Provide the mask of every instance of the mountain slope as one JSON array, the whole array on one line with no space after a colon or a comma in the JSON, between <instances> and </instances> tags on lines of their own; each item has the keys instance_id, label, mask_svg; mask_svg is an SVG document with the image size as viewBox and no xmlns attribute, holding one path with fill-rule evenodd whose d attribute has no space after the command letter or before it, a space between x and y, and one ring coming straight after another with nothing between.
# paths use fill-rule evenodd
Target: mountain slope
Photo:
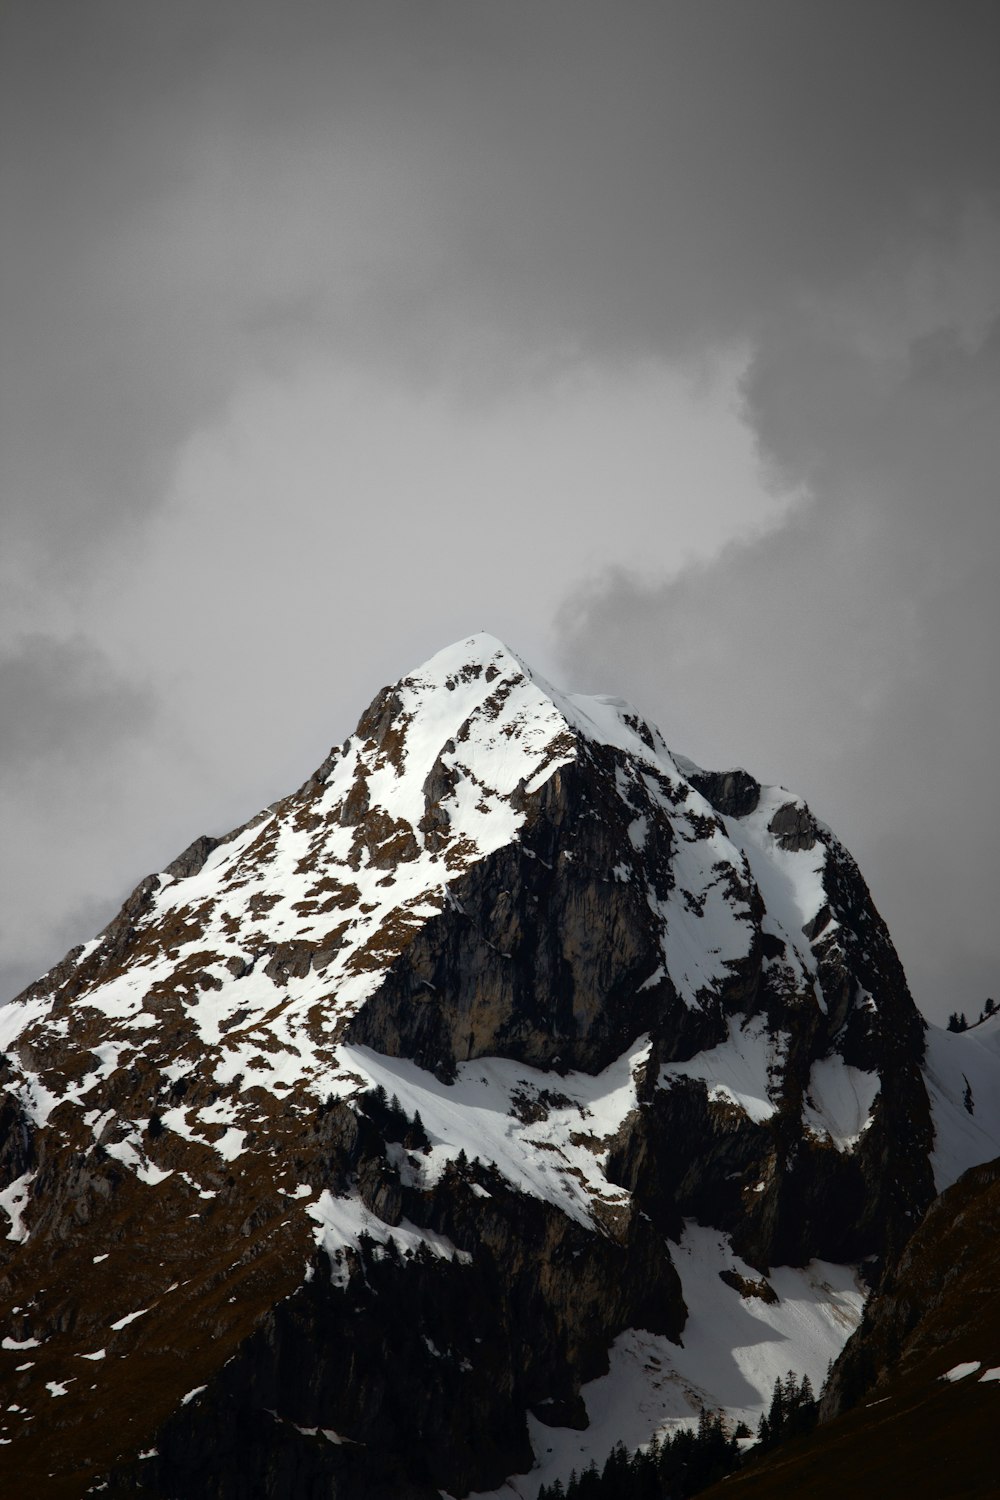
<instances>
[{"instance_id":1,"label":"mountain slope","mask_svg":"<svg viewBox=\"0 0 1000 1500\"><path fill-rule=\"evenodd\" d=\"M997 1494L997 1464L990 1436L1000 1407L1000 1161L975 1166L936 1200L884 1285L866 1308L863 1323L837 1363L825 1401L828 1418L810 1439L777 1451L745 1473L732 1477L717 1494L759 1500L793 1494L811 1500L834 1500L848 1492L866 1496L898 1494L935 1500L944 1495L986 1500Z\"/></svg>"},{"instance_id":2,"label":"mountain slope","mask_svg":"<svg viewBox=\"0 0 1000 1500\"><path fill-rule=\"evenodd\" d=\"M221 841L204 838L138 887L109 927L0 1012L4 1099L0 1128L0 1201L11 1222L0 1271L8 1409L0 1423L0 1471L44 1494L74 1496L103 1475L113 1492L216 1497L301 1492L397 1497L482 1492L535 1465L517 1488L530 1495L576 1443L597 1454L621 1410L640 1411L634 1441L707 1405L752 1417L768 1397L777 1363L820 1377L861 1314L854 1264L901 1248L932 1197L932 1120L920 1068L925 1035L889 937L851 857L798 799L740 772L708 773L669 753L658 733L617 700L565 698L535 676L498 640L482 635L453 646L373 700L353 735L300 789Z\"/></svg>"}]
</instances>

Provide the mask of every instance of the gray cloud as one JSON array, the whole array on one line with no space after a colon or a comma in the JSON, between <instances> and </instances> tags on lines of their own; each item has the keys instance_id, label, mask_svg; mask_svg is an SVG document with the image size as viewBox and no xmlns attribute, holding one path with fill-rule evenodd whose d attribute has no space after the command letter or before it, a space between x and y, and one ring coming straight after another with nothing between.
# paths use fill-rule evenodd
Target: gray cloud
<instances>
[{"instance_id":1,"label":"gray cloud","mask_svg":"<svg viewBox=\"0 0 1000 1500\"><path fill-rule=\"evenodd\" d=\"M947 245L969 194L996 196L995 6L897 3L667 5L550 3L547 7L383 4L176 4L139 10L108 0L73 9L44 0L5 6L4 213L7 522L48 553L70 554L156 499L172 446L223 402L239 375L319 344L459 387L517 380L588 351L621 356L683 351L754 334L776 307L844 284L882 259L891 267L916 244Z\"/></svg>"},{"instance_id":2,"label":"gray cloud","mask_svg":"<svg viewBox=\"0 0 1000 1500\"><path fill-rule=\"evenodd\" d=\"M80 761L106 752L110 745L119 745L147 727L153 713L149 694L117 676L108 662L91 643L79 639L63 641L36 634L18 641L15 647L0 656L0 701L4 705L0 726L0 775L20 772L53 761Z\"/></svg>"},{"instance_id":3,"label":"gray cloud","mask_svg":"<svg viewBox=\"0 0 1000 1500\"><path fill-rule=\"evenodd\" d=\"M4 944L0 959L0 1005L19 994L36 980L45 969L79 944L87 941L105 926L120 906L120 893L108 893L103 898L88 898L63 910L54 910L51 916L38 922L30 940L25 943L23 934L12 934L7 923L0 925L0 939Z\"/></svg>"},{"instance_id":4,"label":"gray cloud","mask_svg":"<svg viewBox=\"0 0 1000 1500\"><path fill-rule=\"evenodd\" d=\"M157 735L155 707L150 692L123 678L91 642L34 635L20 639L0 655L0 819L5 832L0 867L0 1001L19 990L72 944L86 939L111 916L143 841L142 817L130 822L114 815L122 811L121 791L133 777L146 740Z\"/></svg>"}]
</instances>

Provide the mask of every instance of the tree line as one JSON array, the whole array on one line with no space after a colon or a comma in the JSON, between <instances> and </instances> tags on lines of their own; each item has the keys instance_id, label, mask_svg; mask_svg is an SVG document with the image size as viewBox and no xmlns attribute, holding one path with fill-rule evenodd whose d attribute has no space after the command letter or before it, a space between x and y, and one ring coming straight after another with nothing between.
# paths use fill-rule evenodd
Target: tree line
<instances>
[{"instance_id":1,"label":"tree line","mask_svg":"<svg viewBox=\"0 0 1000 1500\"><path fill-rule=\"evenodd\" d=\"M742 1423L729 1435L720 1416L702 1409L697 1428L683 1428L655 1439L631 1455L621 1442L614 1447L600 1470L593 1461L581 1474L573 1472L565 1485L559 1480L539 1488L537 1500L687 1500L739 1468L744 1458L741 1440L752 1436L750 1428ZM817 1421L817 1405L808 1375L799 1380L791 1370L783 1380L777 1378L768 1410L762 1414L751 1455L766 1451L791 1438L810 1432Z\"/></svg>"},{"instance_id":2,"label":"tree line","mask_svg":"<svg viewBox=\"0 0 1000 1500\"><path fill-rule=\"evenodd\" d=\"M977 1019L970 1023L967 1018L965 1012L954 1012L950 1014L947 1023L947 1029L952 1032L962 1032L970 1028L981 1024L997 1012L997 1005L993 998L987 998L985 1005Z\"/></svg>"}]
</instances>

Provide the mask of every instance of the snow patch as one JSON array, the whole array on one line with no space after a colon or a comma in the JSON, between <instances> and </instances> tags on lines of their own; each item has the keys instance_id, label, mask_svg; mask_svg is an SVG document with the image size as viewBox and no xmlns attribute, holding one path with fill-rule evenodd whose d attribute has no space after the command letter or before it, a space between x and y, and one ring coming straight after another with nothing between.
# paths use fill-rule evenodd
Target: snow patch
<instances>
[{"instance_id":1,"label":"snow patch","mask_svg":"<svg viewBox=\"0 0 1000 1500\"><path fill-rule=\"evenodd\" d=\"M132 1312L126 1315L109 1325L113 1331L119 1331L132 1322L145 1315L151 1308L144 1308Z\"/></svg>"},{"instance_id":2,"label":"snow patch","mask_svg":"<svg viewBox=\"0 0 1000 1500\"><path fill-rule=\"evenodd\" d=\"M30 1185L34 1178L34 1172L29 1170L21 1175L0 1193L0 1206L10 1219L10 1226L6 1239L22 1243L27 1240L29 1232L23 1221L23 1215L30 1197L29 1191Z\"/></svg>"},{"instance_id":3,"label":"snow patch","mask_svg":"<svg viewBox=\"0 0 1000 1500\"><path fill-rule=\"evenodd\" d=\"M783 1033L769 1033L765 1017L758 1017L742 1022L735 1016L727 1020L728 1037L726 1041L700 1053L688 1061L664 1064L660 1072L660 1084L665 1087L678 1078L701 1080L707 1085L710 1101L734 1104L754 1122L762 1122L774 1116L776 1107L769 1097L770 1076L777 1071L784 1056L787 1040Z\"/></svg>"},{"instance_id":4,"label":"snow patch","mask_svg":"<svg viewBox=\"0 0 1000 1500\"><path fill-rule=\"evenodd\" d=\"M636 1103L634 1073L649 1054L649 1038L642 1037L599 1075L569 1072L557 1076L505 1058L481 1058L459 1063L455 1081L448 1085L408 1060L385 1056L364 1047L341 1047L339 1055L342 1068L370 1087L381 1085L389 1097L396 1095L410 1118L418 1111L432 1146L428 1153L415 1156L424 1185L432 1185L459 1152L497 1170L514 1188L549 1202L590 1228L595 1204L627 1204L629 1194L608 1181L602 1170L608 1144ZM526 1100L537 1106L538 1118L521 1119L520 1104Z\"/></svg>"},{"instance_id":5,"label":"snow patch","mask_svg":"<svg viewBox=\"0 0 1000 1500\"><path fill-rule=\"evenodd\" d=\"M816 1061L812 1065L802 1113L804 1126L816 1135L830 1140L841 1153L852 1150L872 1122L872 1111L881 1086L878 1073L861 1070L846 1064L838 1053Z\"/></svg>"},{"instance_id":6,"label":"snow patch","mask_svg":"<svg viewBox=\"0 0 1000 1500\"><path fill-rule=\"evenodd\" d=\"M428 1229L422 1229L404 1220L399 1226L390 1226L371 1212L357 1196L334 1197L328 1190L323 1190L317 1203L309 1206L307 1212L317 1225L314 1235L317 1245L327 1253L330 1261L332 1278L335 1285L346 1285L351 1274L342 1253L348 1247L358 1252L362 1234L381 1246L393 1242L401 1255L413 1254L420 1246L424 1246L441 1259L456 1259L465 1264L471 1263L469 1252L459 1251L448 1238Z\"/></svg>"},{"instance_id":7,"label":"snow patch","mask_svg":"<svg viewBox=\"0 0 1000 1500\"><path fill-rule=\"evenodd\" d=\"M942 1375L939 1379L952 1383L960 1381L977 1372L981 1367L981 1361L975 1360L958 1363Z\"/></svg>"},{"instance_id":8,"label":"snow patch","mask_svg":"<svg viewBox=\"0 0 1000 1500\"><path fill-rule=\"evenodd\" d=\"M931 1159L938 1193L956 1181L967 1169L1000 1156L1000 1013L972 1029L956 1034L933 1025L928 1026L924 1070L935 1128L935 1141Z\"/></svg>"}]
</instances>

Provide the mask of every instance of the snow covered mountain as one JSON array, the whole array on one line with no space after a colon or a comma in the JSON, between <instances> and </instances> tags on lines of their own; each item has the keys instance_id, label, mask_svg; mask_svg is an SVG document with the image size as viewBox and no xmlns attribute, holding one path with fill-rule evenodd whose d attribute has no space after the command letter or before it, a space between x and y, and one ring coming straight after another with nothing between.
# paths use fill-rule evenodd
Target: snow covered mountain
<instances>
[{"instance_id":1,"label":"snow covered mountain","mask_svg":"<svg viewBox=\"0 0 1000 1500\"><path fill-rule=\"evenodd\" d=\"M938 1187L1000 1151L1000 1121L989 1116L1000 1059L983 1047L975 1078L942 1034L922 1075L925 1034L889 936L850 855L798 798L740 772L706 773L677 755L623 702L558 694L492 636L461 641L376 697L350 739L298 790L222 840L203 838L137 888L114 921L1 1012L0 1204L10 1221L0 1263L1 1484L66 1498L88 1492L217 1498L300 1493L379 1497L536 1493L539 1483L709 1407L752 1422L789 1367L819 1383L860 1317L866 1272L902 1249Z\"/></svg>"}]
</instances>

